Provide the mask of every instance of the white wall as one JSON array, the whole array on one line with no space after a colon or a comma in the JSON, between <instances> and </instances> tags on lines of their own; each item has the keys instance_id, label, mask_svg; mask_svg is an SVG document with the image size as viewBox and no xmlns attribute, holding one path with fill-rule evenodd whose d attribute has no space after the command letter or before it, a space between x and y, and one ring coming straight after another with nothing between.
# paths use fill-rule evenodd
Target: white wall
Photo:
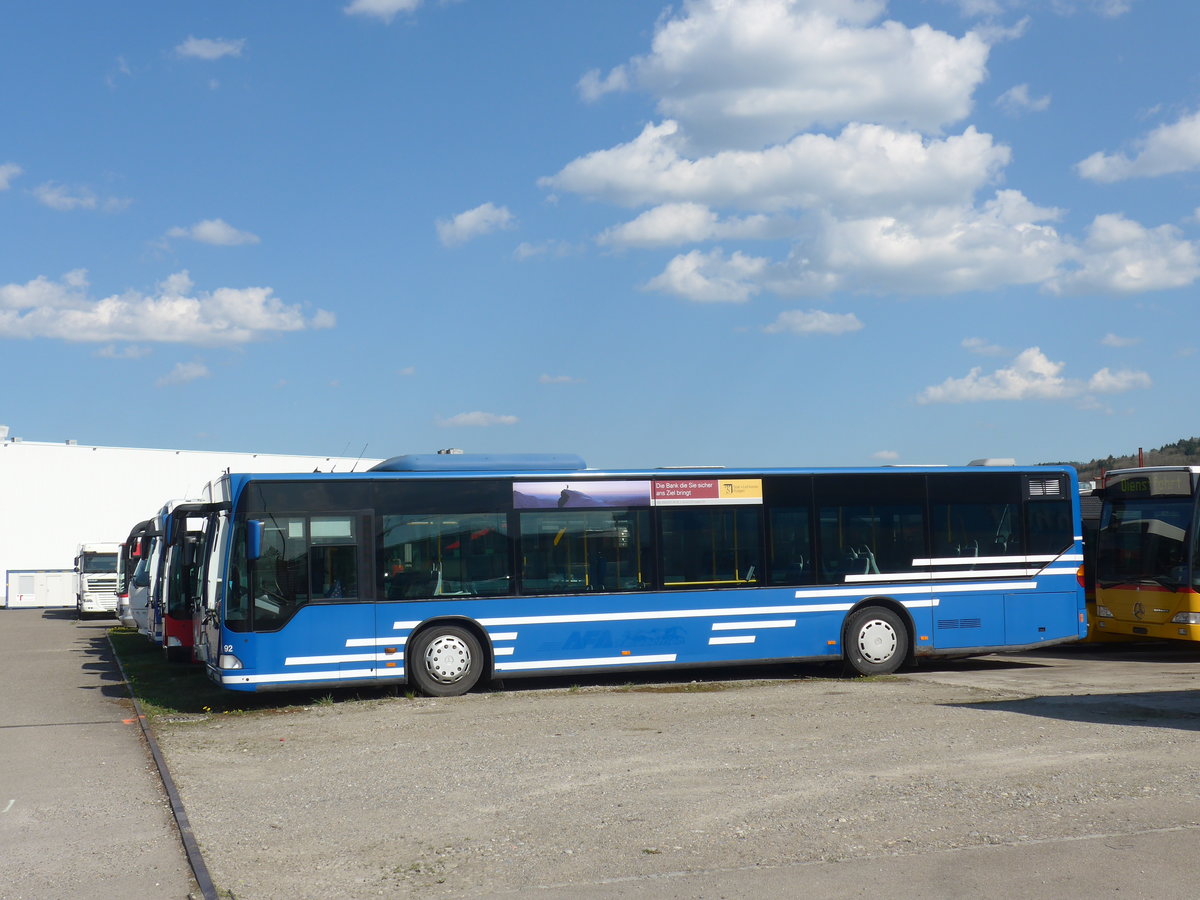
<instances>
[{"instance_id":1,"label":"white wall","mask_svg":"<svg viewBox=\"0 0 1200 900\"><path fill-rule=\"evenodd\" d=\"M124 540L134 524L150 517L169 499L199 498L204 486L227 469L237 472L365 471L380 460L228 452L118 448L7 440L0 441L0 573L8 583L7 571L70 569L79 543Z\"/></svg>"}]
</instances>

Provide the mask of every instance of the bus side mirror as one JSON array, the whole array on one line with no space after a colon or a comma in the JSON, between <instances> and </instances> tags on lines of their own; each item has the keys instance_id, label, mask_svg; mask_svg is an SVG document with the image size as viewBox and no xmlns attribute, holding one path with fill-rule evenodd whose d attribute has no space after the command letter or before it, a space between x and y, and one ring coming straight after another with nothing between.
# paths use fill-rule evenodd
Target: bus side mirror
<instances>
[{"instance_id":1,"label":"bus side mirror","mask_svg":"<svg viewBox=\"0 0 1200 900\"><path fill-rule=\"evenodd\" d=\"M260 558L262 551L262 546L264 531L264 522L261 520L248 520L246 531L246 556L247 560L256 560Z\"/></svg>"}]
</instances>

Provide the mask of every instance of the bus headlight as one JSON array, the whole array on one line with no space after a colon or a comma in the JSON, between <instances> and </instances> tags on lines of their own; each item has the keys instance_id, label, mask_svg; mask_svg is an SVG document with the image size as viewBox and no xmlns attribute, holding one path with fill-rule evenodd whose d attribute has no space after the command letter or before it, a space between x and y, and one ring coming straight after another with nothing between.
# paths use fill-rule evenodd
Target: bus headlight
<instances>
[{"instance_id":1,"label":"bus headlight","mask_svg":"<svg viewBox=\"0 0 1200 900\"><path fill-rule=\"evenodd\" d=\"M218 668L224 670L234 670L243 668L242 662L235 656L231 654L221 654L218 661Z\"/></svg>"},{"instance_id":2,"label":"bus headlight","mask_svg":"<svg viewBox=\"0 0 1200 900\"><path fill-rule=\"evenodd\" d=\"M1097 617L1110 618L1114 617L1110 609L1103 605L1097 604L1096 609L1096 613Z\"/></svg>"},{"instance_id":3,"label":"bus headlight","mask_svg":"<svg viewBox=\"0 0 1200 900\"><path fill-rule=\"evenodd\" d=\"M1171 623L1175 624L1190 625L1200 625L1200 612L1185 612L1177 614L1171 619Z\"/></svg>"}]
</instances>

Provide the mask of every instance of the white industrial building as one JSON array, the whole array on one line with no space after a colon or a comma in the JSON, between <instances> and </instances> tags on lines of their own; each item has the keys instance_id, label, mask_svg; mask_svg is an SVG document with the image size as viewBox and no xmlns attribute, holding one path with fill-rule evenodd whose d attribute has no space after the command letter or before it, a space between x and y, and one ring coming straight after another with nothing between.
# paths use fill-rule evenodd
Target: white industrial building
<instances>
[{"instance_id":1,"label":"white industrial building","mask_svg":"<svg viewBox=\"0 0 1200 900\"><path fill-rule=\"evenodd\" d=\"M73 559L81 542L123 542L135 524L152 516L170 499L199 498L205 485L226 471L263 472L364 471L379 459L85 446L71 440L61 443L36 442L7 437L7 428L0 425L0 572L4 572L5 607L75 606Z\"/></svg>"}]
</instances>

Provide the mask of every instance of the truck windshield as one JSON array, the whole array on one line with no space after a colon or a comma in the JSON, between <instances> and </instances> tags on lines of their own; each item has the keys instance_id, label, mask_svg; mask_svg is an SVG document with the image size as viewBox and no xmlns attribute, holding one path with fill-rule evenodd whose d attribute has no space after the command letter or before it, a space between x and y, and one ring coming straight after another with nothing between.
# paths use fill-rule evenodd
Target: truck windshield
<instances>
[{"instance_id":1,"label":"truck windshield","mask_svg":"<svg viewBox=\"0 0 1200 900\"><path fill-rule=\"evenodd\" d=\"M92 554L88 553L83 556L81 564L81 571L85 573L115 573L117 569L117 553Z\"/></svg>"},{"instance_id":2,"label":"truck windshield","mask_svg":"<svg viewBox=\"0 0 1200 900\"><path fill-rule=\"evenodd\" d=\"M1194 501L1189 497L1115 499L1105 505L1098 537L1098 580L1104 584L1156 582L1169 588L1188 584L1188 536Z\"/></svg>"}]
</instances>

